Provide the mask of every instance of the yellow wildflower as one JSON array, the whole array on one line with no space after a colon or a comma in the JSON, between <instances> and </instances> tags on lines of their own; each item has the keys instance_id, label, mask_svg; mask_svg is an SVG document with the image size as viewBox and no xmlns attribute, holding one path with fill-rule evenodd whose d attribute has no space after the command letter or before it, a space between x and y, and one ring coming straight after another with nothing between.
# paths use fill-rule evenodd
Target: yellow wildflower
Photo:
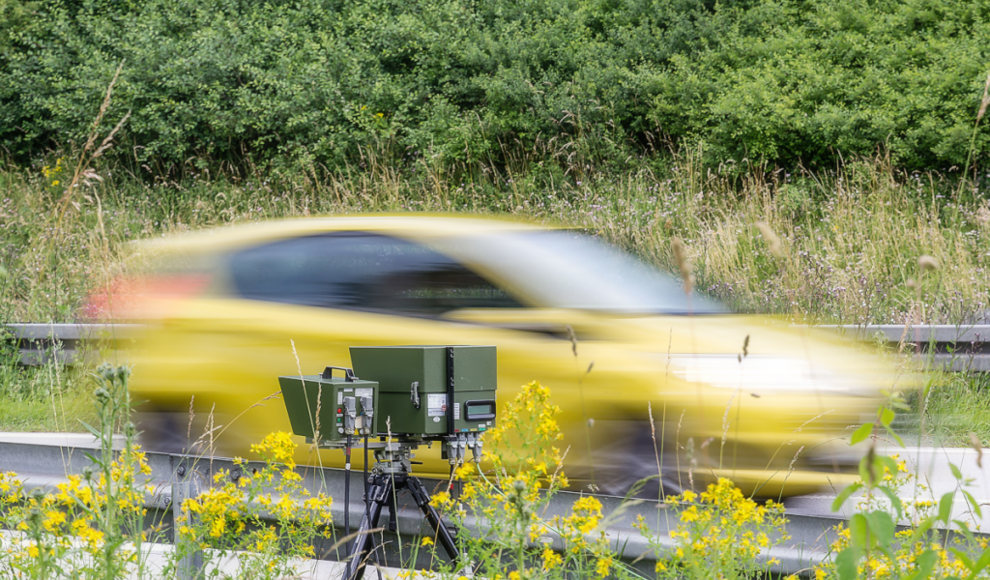
<instances>
[{"instance_id":1,"label":"yellow wildflower","mask_svg":"<svg viewBox=\"0 0 990 580\"><path fill-rule=\"evenodd\" d=\"M432 498L430 503L434 508L441 509L449 505L452 501L450 495L447 491L440 491L442 492L435 493Z\"/></svg>"},{"instance_id":2,"label":"yellow wildflower","mask_svg":"<svg viewBox=\"0 0 990 580\"><path fill-rule=\"evenodd\" d=\"M63 512L56 510L51 510L46 512L46 518L42 524L45 529L50 532L55 532L65 521L65 515Z\"/></svg>"},{"instance_id":3,"label":"yellow wildflower","mask_svg":"<svg viewBox=\"0 0 990 580\"><path fill-rule=\"evenodd\" d=\"M596 562L596 573L598 577L602 578L607 577L611 568L613 562L610 556L600 557Z\"/></svg>"},{"instance_id":4,"label":"yellow wildflower","mask_svg":"<svg viewBox=\"0 0 990 580\"><path fill-rule=\"evenodd\" d=\"M548 547L544 549L542 554L543 564L543 568L546 570L551 570L561 565L563 561L562 556Z\"/></svg>"}]
</instances>

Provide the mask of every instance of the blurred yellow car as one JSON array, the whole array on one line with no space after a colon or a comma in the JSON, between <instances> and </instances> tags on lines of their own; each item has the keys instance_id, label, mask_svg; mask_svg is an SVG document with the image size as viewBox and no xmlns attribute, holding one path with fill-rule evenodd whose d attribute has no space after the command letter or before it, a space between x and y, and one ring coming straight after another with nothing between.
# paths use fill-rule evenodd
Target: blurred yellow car
<instances>
[{"instance_id":1,"label":"blurred yellow car","mask_svg":"<svg viewBox=\"0 0 990 580\"><path fill-rule=\"evenodd\" d=\"M164 261L152 277L143 279L140 302L119 300L118 308L152 323L134 353L131 385L146 448L173 451L210 446L217 455L250 457L249 446L274 430L291 431L278 392L278 375L317 374L327 365L350 366L349 346L425 344L497 345L499 404L506 405L527 381L540 380L562 410L566 470L573 486L620 494L638 480L661 473L666 492L700 486L717 476L728 476L747 493L767 497L807 493L830 484L838 486L859 460L842 438L852 427L875 418L881 389L893 386L884 366L827 333L793 328L764 317L732 314L704 296L686 296L679 281L587 236L513 221L460 216L380 215L297 219L206 231L142 245L141 251ZM449 468L436 447L418 451L417 475L445 477ZM322 451L322 465L343 465L342 452ZM317 462L300 437L299 462Z\"/></svg>"}]
</instances>

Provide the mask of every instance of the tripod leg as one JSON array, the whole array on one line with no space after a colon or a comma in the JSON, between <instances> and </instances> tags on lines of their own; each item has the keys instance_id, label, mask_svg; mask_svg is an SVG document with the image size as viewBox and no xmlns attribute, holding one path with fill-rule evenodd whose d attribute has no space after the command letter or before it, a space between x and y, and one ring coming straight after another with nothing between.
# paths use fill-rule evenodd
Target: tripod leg
<instances>
[{"instance_id":1,"label":"tripod leg","mask_svg":"<svg viewBox=\"0 0 990 580\"><path fill-rule=\"evenodd\" d=\"M393 533L397 531L397 519L396 498L394 493L390 493L387 498L388 503L387 504L389 511L388 531Z\"/></svg>"},{"instance_id":2,"label":"tripod leg","mask_svg":"<svg viewBox=\"0 0 990 580\"><path fill-rule=\"evenodd\" d=\"M371 503L370 508L362 518L356 537L353 542L350 557L347 563L344 578L348 580L357 580L363 577L368 557L371 555L374 539L372 531L378 524L382 510L392 493L392 482L390 477L376 477L374 482L369 488L369 495L368 499Z\"/></svg>"},{"instance_id":3,"label":"tripod leg","mask_svg":"<svg viewBox=\"0 0 990 580\"><path fill-rule=\"evenodd\" d=\"M442 520L438 512L430 504L430 496L419 480L415 477L411 476L407 478L406 485L418 506L436 532L438 540L445 549L449 557L455 561L459 558L460 554L453 537L446 525Z\"/></svg>"}]
</instances>

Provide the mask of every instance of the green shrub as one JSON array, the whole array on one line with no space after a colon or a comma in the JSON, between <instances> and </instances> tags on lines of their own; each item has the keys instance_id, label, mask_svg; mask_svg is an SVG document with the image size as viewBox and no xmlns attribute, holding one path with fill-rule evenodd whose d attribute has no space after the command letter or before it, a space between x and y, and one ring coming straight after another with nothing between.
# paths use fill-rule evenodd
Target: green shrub
<instances>
[{"instance_id":1,"label":"green shrub","mask_svg":"<svg viewBox=\"0 0 990 580\"><path fill-rule=\"evenodd\" d=\"M333 171L377 161L478 166L516 163L555 164L576 180L590 168L620 170L671 147L703 143L709 159L831 166L838 157L871 153L883 146L907 169L941 169L965 165L990 56L990 2L983 0L830 3L823 0L716 2L692 0L391 1L387 0L267 2L256 0L154 0L139 3L120 0L0 0L0 147L22 163L49 149L81 144L117 66L125 62L108 118L114 122L132 110L117 154L155 171L188 162L232 162L241 169L253 162L321 162ZM986 152L990 139L985 128L976 136L975 151Z\"/></svg>"}]
</instances>

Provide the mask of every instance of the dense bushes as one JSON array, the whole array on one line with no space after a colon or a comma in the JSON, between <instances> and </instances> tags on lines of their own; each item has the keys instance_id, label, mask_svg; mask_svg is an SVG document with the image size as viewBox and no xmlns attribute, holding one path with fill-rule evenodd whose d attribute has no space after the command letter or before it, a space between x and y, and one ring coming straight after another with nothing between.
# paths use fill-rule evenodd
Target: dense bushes
<instances>
[{"instance_id":1,"label":"dense bushes","mask_svg":"<svg viewBox=\"0 0 990 580\"><path fill-rule=\"evenodd\" d=\"M260 0L0 0L0 147L22 162L47 149L83 141L116 66L125 62L108 120L133 111L117 150L142 162L181 163L188 159L310 161L332 168L361 163L361 149L408 160L422 158L474 165L520 160L545 162L548 171L621 168L654 151L704 142L710 162L764 160L785 164L832 164L840 155L869 154L884 146L906 168L941 169L965 164L990 59L990 0L725 0L327 0L268 2ZM990 151L990 130L977 135L976 151Z\"/></svg>"}]
</instances>

